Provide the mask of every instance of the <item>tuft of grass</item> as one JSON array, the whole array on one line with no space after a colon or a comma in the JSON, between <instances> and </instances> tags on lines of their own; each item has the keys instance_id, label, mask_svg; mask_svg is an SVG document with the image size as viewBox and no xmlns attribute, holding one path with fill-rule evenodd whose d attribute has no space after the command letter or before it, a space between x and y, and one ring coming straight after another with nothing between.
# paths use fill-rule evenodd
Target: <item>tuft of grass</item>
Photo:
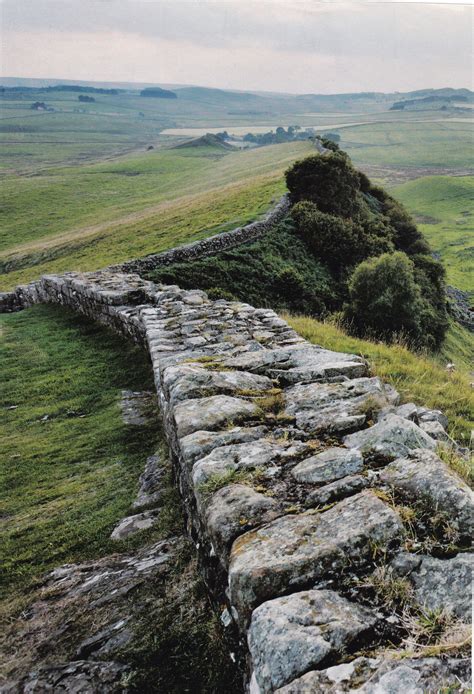
<instances>
[{"instance_id":1,"label":"tuft of grass","mask_svg":"<svg viewBox=\"0 0 474 694\"><path fill-rule=\"evenodd\" d=\"M474 473L472 455L466 458L459 455L452 447L441 444L437 447L437 455L462 478L469 484L472 485L474 481Z\"/></svg>"},{"instance_id":2,"label":"tuft of grass","mask_svg":"<svg viewBox=\"0 0 474 694\"><path fill-rule=\"evenodd\" d=\"M199 485L199 492L206 501L208 499L216 492L227 485L239 483L243 484L252 482L253 471L248 469L244 470L235 469L231 469L221 473L215 473L209 476L207 480Z\"/></svg>"},{"instance_id":3,"label":"tuft of grass","mask_svg":"<svg viewBox=\"0 0 474 694\"><path fill-rule=\"evenodd\" d=\"M402 607L413 602L413 590L408 580L395 575L392 567L383 564L376 567L373 573L367 577L362 585L370 588L374 590L378 598L381 599L383 606L389 609L396 607Z\"/></svg>"},{"instance_id":4,"label":"tuft of grass","mask_svg":"<svg viewBox=\"0 0 474 694\"><path fill-rule=\"evenodd\" d=\"M406 609L402 617L402 624L409 635L402 641L407 653L402 653L404 657L438 657L444 654L448 654L452 656L460 656L467 653L470 649L471 637L471 626L458 619L450 612L444 609L430 610L424 607L413 609Z\"/></svg>"},{"instance_id":5,"label":"tuft of grass","mask_svg":"<svg viewBox=\"0 0 474 694\"><path fill-rule=\"evenodd\" d=\"M399 344L387 345L349 336L337 325L321 322L305 316L286 315L282 315L298 333L312 343L319 344L328 349L358 354L368 360L373 373L396 388L404 402L414 401L418 405L442 410L449 419L450 435L465 445L469 443L471 430L474 426L474 393L467 375L460 371L449 373L437 357L412 352L406 346Z\"/></svg>"},{"instance_id":6,"label":"tuft of grass","mask_svg":"<svg viewBox=\"0 0 474 694\"><path fill-rule=\"evenodd\" d=\"M19 313L0 316L2 335L0 343L0 360L2 364L2 392L0 397L2 448L0 463L1 476L3 581L5 585L25 585L35 577L59 564L100 555L117 549L108 538L114 526L127 512L136 492L138 479L147 457L155 451L161 439L158 416L146 426L132 427L123 424L119 404L122 390L153 390L152 372L144 353L108 331L58 306L37 306Z\"/></svg>"}]
</instances>

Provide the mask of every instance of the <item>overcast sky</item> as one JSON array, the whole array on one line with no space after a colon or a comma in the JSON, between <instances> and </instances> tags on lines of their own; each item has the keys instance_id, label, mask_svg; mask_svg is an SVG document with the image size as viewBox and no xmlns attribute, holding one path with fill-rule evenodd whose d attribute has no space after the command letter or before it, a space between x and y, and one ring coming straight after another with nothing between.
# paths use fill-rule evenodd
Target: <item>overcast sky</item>
<instances>
[{"instance_id":1,"label":"overcast sky","mask_svg":"<svg viewBox=\"0 0 474 694\"><path fill-rule=\"evenodd\" d=\"M59 78L66 80L128 81L196 84L212 87L304 93L330 93L352 91L401 91L430 87L472 87L472 47L473 5L469 3L376 2L372 0L342 2L307 0L5 0L1 3L3 48L1 69L3 76Z\"/></svg>"}]
</instances>

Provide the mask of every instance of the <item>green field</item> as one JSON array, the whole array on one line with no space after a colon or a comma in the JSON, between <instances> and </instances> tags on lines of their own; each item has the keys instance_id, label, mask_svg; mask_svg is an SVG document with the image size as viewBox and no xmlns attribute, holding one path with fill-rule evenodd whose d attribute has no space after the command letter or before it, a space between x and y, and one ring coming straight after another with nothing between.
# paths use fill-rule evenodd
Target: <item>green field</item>
<instances>
[{"instance_id":1,"label":"green field","mask_svg":"<svg viewBox=\"0 0 474 694\"><path fill-rule=\"evenodd\" d=\"M2 453L0 462L2 519L1 546L4 584L19 587L45 571L63 563L115 551L117 546L108 539L113 526L126 514L136 493L137 480L147 457L155 451L161 437L158 424L131 428L123 424L119 404L122 389L139 390L154 389L151 368L143 354L108 331L58 307L38 306L24 312L0 316L1 339L0 346L2 367L1 422Z\"/></svg>"},{"instance_id":2,"label":"green field","mask_svg":"<svg viewBox=\"0 0 474 694\"><path fill-rule=\"evenodd\" d=\"M183 137L161 134L168 128L248 129L293 123L341 132L341 147L348 150L357 165L386 182L468 167L472 126L466 114L453 108L443 111L390 111L390 105L402 95L368 95L302 96L234 93L194 87L177 89L178 99L143 98L129 89L117 95L94 94L95 103L80 103L76 92L7 92L1 97L0 138L3 153L0 159L2 228L0 235L0 288L7 289L48 272L71 270L91 270L189 242L258 218L284 190L283 172L293 161L312 151L310 141L298 142L233 152L220 148L172 149ZM55 112L30 110L34 100L44 101Z\"/></svg>"},{"instance_id":3,"label":"green field","mask_svg":"<svg viewBox=\"0 0 474 694\"><path fill-rule=\"evenodd\" d=\"M392 192L407 208L414 217L435 252L439 253L447 272L447 283L474 295L474 176L457 177L441 176L430 176L411 181L395 188Z\"/></svg>"},{"instance_id":4,"label":"green field","mask_svg":"<svg viewBox=\"0 0 474 694\"><path fill-rule=\"evenodd\" d=\"M11 181L5 184L5 233L2 238L3 250L0 254L0 266L4 273L0 281L3 289L38 277L45 272L72 270L90 270L150 253L157 252L243 224L261 216L284 191L283 171L296 159L311 151L308 143L301 142L273 146L251 151L222 154L225 150L211 148L167 151L118 161L113 164L54 171L42 176Z\"/></svg>"},{"instance_id":5,"label":"green field","mask_svg":"<svg viewBox=\"0 0 474 694\"><path fill-rule=\"evenodd\" d=\"M349 153L355 164L362 167L373 166L405 168L409 171L426 168L444 169L453 168L472 169L472 146L474 131L473 122L465 118L459 120L439 117L435 120L418 122L420 116L412 112L409 119L402 123L377 123L339 130L341 139L340 146ZM419 176L425 175L420 171Z\"/></svg>"}]
</instances>

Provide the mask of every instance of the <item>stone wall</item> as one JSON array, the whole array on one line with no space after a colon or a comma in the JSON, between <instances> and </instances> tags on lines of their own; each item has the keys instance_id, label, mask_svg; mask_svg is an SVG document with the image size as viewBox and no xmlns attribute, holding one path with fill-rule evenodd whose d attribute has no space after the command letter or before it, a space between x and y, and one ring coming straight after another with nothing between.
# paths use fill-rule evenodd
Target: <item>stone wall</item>
<instances>
[{"instance_id":1,"label":"stone wall","mask_svg":"<svg viewBox=\"0 0 474 694\"><path fill-rule=\"evenodd\" d=\"M251 223L243 227L239 227L232 230L211 236L199 241L178 247L162 253L149 255L139 259L128 261L120 265L112 266L109 270L140 274L150 271L159 266L164 266L179 262L184 262L211 255L255 240L263 236L271 230L274 225L280 221L288 214L290 207L288 195L284 195L275 206L262 220Z\"/></svg>"},{"instance_id":2,"label":"stone wall","mask_svg":"<svg viewBox=\"0 0 474 694\"><path fill-rule=\"evenodd\" d=\"M470 556L467 551L472 533L474 504L471 490L436 454L438 442L447 438L443 414L410 404L400 405L396 391L373 376L361 356L333 352L306 342L271 310L254 308L244 303L209 300L204 292L152 284L135 275L107 272L50 276L0 297L2 310L18 310L38 302L52 302L71 307L146 346L150 356L165 430L191 534L201 554L206 578L216 604L225 605L221 620L238 631L247 662L248 686L252 694L275 692L381 692L432 691L469 682L469 659L462 654L470 612ZM438 616L443 609L457 636L439 652L425 653L415 624L423 608ZM412 657L400 658L404 642L411 643Z\"/></svg>"}]
</instances>

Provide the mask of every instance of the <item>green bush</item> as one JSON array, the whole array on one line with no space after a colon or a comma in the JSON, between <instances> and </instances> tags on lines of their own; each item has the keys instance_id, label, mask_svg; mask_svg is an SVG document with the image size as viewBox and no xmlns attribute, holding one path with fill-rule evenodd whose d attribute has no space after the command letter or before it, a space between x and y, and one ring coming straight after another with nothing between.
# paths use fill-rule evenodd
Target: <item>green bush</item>
<instances>
[{"instance_id":1,"label":"green bush","mask_svg":"<svg viewBox=\"0 0 474 694\"><path fill-rule=\"evenodd\" d=\"M177 284L184 288L199 288L207 291L212 299L222 298L245 301L257 307L269 307L288 310L309 315L324 315L341 305L342 297L339 293L339 286L322 263L309 253L305 243L296 234L291 219L281 223L263 238L250 244L218 253L212 256L189 262L158 268L147 274L148 279L167 284Z\"/></svg>"},{"instance_id":2,"label":"green bush","mask_svg":"<svg viewBox=\"0 0 474 694\"><path fill-rule=\"evenodd\" d=\"M327 264L335 275L343 275L347 269L352 267L365 258L393 250L386 227L380 222L372 219L365 228L361 225L345 218L320 212L315 204L309 201L303 201L298 203L293 207L292 214L298 234L303 240L315 258Z\"/></svg>"},{"instance_id":3,"label":"green bush","mask_svg":"<svg viewBox=\"0 0 474 694\"><path fill-rule=\"evenodd\" d=\"M353 217L359 212L360 202L360 188L359 175L352 165L348 156L342 150L323 155L315 154L297 162L285 173L287 186L293 203L303 200L309 200L315 203L320 211L345 217Z\"/></svg>"},{"instance_id":4,"label":"green bush","mask_svg":"<svg viewBox=\"0 0 474 694\"><path fill-rule=\"evenodd\" d=\"M355 270L349 283L350 302L345 308L345 316L356 334L377 336L389 342L402 335L419 346L434 348L438 346L448 325L443 326L442 315L438 314L436 307L426 297L417 279L418 270L412 260L402 252L384 254L362 262Z\"/></svg>"}]
</instances>

